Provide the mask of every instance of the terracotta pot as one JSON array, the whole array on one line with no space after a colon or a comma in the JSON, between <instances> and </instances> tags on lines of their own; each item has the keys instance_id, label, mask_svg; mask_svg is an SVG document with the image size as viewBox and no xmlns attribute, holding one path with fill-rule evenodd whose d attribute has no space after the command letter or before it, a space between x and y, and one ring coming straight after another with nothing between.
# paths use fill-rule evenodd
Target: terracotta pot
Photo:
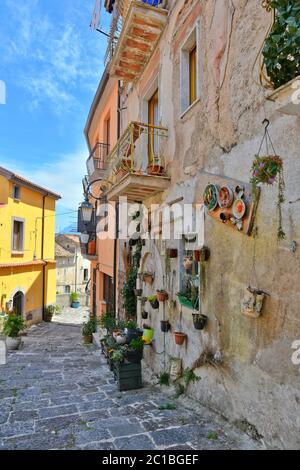
<instances>
[{"instance_id":1,"label":"terracotta pot","mask_svg":"<svg viewBox=\"0 0 300 470\"><path fill-rule=\"evenodd\" d=\"M175 343L178 345L183 345L186 339L186 336L188 336L184 333L179 332L175 332L174 334L175 338Z\"/></svg>"},{"instance_id":2,"label":"terracotta pot","mask_svg":"<svg viewBox=\"0 0 300 470\"><path fill-rule=\"evenodd\" d=\"M148 166L147 171L148 175L153 175L153 176L157 175L161 175L162 174L164 169L161 165L155 164Z\"/></svg>"},{"instance_id":3,"label":"terracotta pot","mask_svg":"<svg viewBox=\"0 0 300 470\"><path fill-rule=\"evenodd\" d=\"M160 302L165 302L168 298L168 293L164 291L163 292L159 291L157 291L157 300Z\"/></svg>"},{"instance_id":4,"label":"terracotta pot","mask_svg":"<svg viewBox=\"0 0 300 470\"><path fill-rule=\"evenodd\" d=\"M203 255L204 259L204 261L208 261L208 260L210 256L210 250L206 247L204 247L200 250L195 250L194 253L194 259L196 262L200 262L201 260L201 255Z\"/></svg>"},{"instance_id":5,"label":"terracotta pot","mask_svg":"<svg viewBox=\"0 0 300 470\"><path fill-rule=\"evenodd\" d=\"M153 282L153 275L148 274L150 275L145 274L143 277L143 279L146 284L151 284L152 286Z\"/></svg>"},{"instance_id":6,"label":"terracotta pot","mask_svg":"<svg viewBox=\"0 0 300 470\"><path fill-rule=\"evenodd\" d=\"M83 340L85 344L91 344L93 341L93 336L91 335L85 335L84 337L83 335Z\"/></svg>"}]
</instances>

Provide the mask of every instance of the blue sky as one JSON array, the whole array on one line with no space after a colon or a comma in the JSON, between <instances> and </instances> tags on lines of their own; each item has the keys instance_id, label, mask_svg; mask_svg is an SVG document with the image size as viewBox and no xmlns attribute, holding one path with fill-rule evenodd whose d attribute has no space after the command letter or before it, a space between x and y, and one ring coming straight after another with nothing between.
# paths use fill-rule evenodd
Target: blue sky
<instances>
[{"instance_id":1,"label":"blue sky","mask_svg":"<svg viewBox=\"0 0 300 470\"><path fill-rule=\"evenodd\" d=\"M62 198L57 207L58 214L76 210L82 198L81 180L86 172L85 161L89 155L83 134L83 130L90 106L103 71L103 58L106 47L106 38L89 27L96 0L0 0L0 80L4 81L6 86L6 105L0 105L0 165L18 173L60 194ZM76 220L76 213L56 218L58 229L69 225ZM102 17L103 28L107 31L109 23L109 15Z\"/></svg>"}]
</instances>

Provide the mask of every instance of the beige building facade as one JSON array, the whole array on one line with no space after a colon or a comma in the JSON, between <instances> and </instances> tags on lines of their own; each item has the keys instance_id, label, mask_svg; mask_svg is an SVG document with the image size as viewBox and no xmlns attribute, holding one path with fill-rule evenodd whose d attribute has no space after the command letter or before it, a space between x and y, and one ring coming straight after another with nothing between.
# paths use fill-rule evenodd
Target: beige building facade
<instances>
[{"instance_id":1,"label":"beige building facade","mask_svg":"<svg viewBox=\"0 0 300 470\"><path fill-rule=\"evenodd\" d=\"M137 204L136 214L140 211L141 235L145 229L144 213L162 213L167 207L171 212L171 235L164 240L160 237L143 241L137 287L143 291L137 302L137 316L140 327L145 322L156 330L153 345L145 350L145 365L158 374L169 369L174 358L180 361L183 369L190 368L202 379L189 386L189 394L274 448L299 448L299 367L295 358L295 349L300 339L299 294L300 270L300 210L298 181L300 176L299 143L300 119L299 101L293 102L294 84L290 83L275 91L261 84L261 50L274 19L272 9L264 9L261 1L187 0L148 2L105 2L122 21L121 31L112 21L112 39L119 35L116 47L108 49L107 66L110 74L119 80L120 139L108 156L103 188L108 201L118 201L122 211L122 197ZM266 133L267 128L276 154L282 158L285 183L285 200L281 202L284 239L277 239L279 221L277 184L261 185L257 193L250 183L252 165L263 142L261 157L274 154ZM137 250L119 231L119 273L128 272L128 258ZM182 222L181 209L192 207L192 221L198 217L198 226L187 222L180 237L174 235L175 222ZM168 302L159 302L159 309L153 309L147 298L163 288L168 293ZM187 284L198 293L198 301L184 302ZM158 218L156 222L147 223L161 236L165 224ZM205 315L208 322L195 329L196 315ZM180 347L175 341L175 332L185 333L184 342ZM168 320L170 329L166 332L161 331L161 320ZM144 282L146 272L152 274L152 283ZM141 317L146 310L147 321ZM120 302L119 315L123 314Z\"/></svg>"}]
</instances>

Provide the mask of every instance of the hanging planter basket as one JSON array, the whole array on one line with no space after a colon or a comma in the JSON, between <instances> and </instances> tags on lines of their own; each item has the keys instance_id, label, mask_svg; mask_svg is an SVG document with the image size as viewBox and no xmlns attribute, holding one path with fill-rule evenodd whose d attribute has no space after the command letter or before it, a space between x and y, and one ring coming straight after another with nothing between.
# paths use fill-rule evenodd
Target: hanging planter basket
<instances>
[{"instance_id":1,"label":"hanging planter basket","mask_svg":"<svg viewBox=\"0 0 300 470\"><path fill-rule=\"evenodd\" d=\"M276 153L268 131L270 123L268 119L265 119L262 124L265 124L265 130L259 150L254 161L253 162L251 170L251 181L254 199L258 200L258 188L260 184L271 186L277 182L278 186L278 197L277 199L278 215L279 222L278 223L277 236L278 240L283 240L286 236L283 230L282 223L282 204L284 203L285 199L284 195L285 185L283 173L283 161ZM261 152L264 142L266 147L267 154L261 157ZM273 150L273 155L269 155L269 146Z\"/></svg>"},{"instance_id":2,"label":"hanging planter basket","mask_svg":"<svg viewBox=\"0 0 300 470\"><path fill-rule=\"evenodd\" d=\"M154 278L153 274L149 273L144 273L143 277L143 281L147 284L152 285L154 280Z\"/></svg>"},{"instance_id":3,"label":"hanging planter basket","mask_svg":"<svg viewBox=\"0 0 300 470\"><path fill-rule=\"evenodd\" d=\"M166 321L164 320L162 321L161 322L161 331L164 333L168 333L170 331L171 327L170 323L168 322L170 321Z\"/></svg>"},{"instance_id":4,"label":"hanging planter basket","mask_svg":"<svg viewBox=\"0 0 300 470\"><path fill-rule=\"evenodd\" d=\"M169 299L167 298L169 297L167 292L165 291L157 291L157 300L160 302L164 302Z\"/></svg>"},{"instance_id":5,"label":"hanging planter basket","mask_svg":"<svg viewBox=\"0 0 300 470\"><path fill-rule=\"evenodd\" d=\"M141 315L144 320L148 319L148 315L149 315L147 311L143 311Z\"/></svg>"},{"instance_id":6,"label":"hanging planter basket","mask_svg":"<svg viewBox=\"0 0 300 470\"><path fill-rule=\"evenodd\" d=\"M142 289L134 289L135 296L137 297L141 297L142 295L142 291L143 293Z\"/></svg>"},{"instance_id":7,"label":"hanging planter basket","mask_svg":"<svg viewBox=\"0 0 300 470\"><path fill-rule=\"evenodd\" d=\"M182 346L184 343L186 339L187 335L184 333L180 332L176 332L174 333L175 341L176 345L178 345Z\"/></svg>"},{"instance_id":8,"label":"hanging planter basket","mask_svg":"<svg viewBox=\"0 0 300 470\"><path fill-rule=\"evenodd\" d=\"M196 313L194 314L193 315L193 320L194 328L197 330L203 330L207 324L208 318L206 315Z\"/></svg>"},{"instance_id":9,"label":"hanging planter basket","mask_svg":"<svg viewBox=\"0 0 300 470\"><path fill-rule=\"evenodd\" d=\"M178 250L176 249L171 249L171 248L167 250L167 255L168 255L170 259L174 259L178 257Z\"/></svg>"}]
</instances>

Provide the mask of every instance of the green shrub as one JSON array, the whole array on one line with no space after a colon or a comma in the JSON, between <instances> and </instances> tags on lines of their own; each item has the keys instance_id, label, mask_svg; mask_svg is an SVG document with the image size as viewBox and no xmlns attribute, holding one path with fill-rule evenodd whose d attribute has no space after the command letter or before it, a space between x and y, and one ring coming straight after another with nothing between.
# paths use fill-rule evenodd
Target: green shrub
<instances>
[{"instance_id":1,"label":"green shrub","mask_svg":"<svg viewBox=\"0 0 300 470\"><path fill-rule=\"evenodd\" d=\"M78 293L76 292L71 292L70 297L70 299L71 303L76 302L78 302L79 298Z\"/></svg>"},{"instance_id":2,"label":"green shrub","mask_svg":"<svg viewBox=\"0 0 300 470\"><path fill-rule=\"evenodd\" d=\"M3 331L4 335L5 335L12 338L17 338L21 332L25 330L26 327L24 319L20 316L16 315L13 313L9 313L7 317L5 318L4 322Z\"/></svg>"},{"instance_id":3,"label":"green shrub","mask_svg":"<svg viewBox=\"0 0 300 470\"><path fill-rule=\"evenodd\" d=\"M124 327L130 330L134 330L137 329L137 322L135 320L131 319L127 320L124 324Z\"/></svg>"},{"instance_id":4,"label":"green shrub","mask_svg":"<svg viewBox=\"0 0 300 470\"><path fill-rule=\"evenodd\" d=\"M137 271L138 271L137 267L135 267L130 270L126 281L121 291L123 306L127 315L133 317L131 316L136 316L137 302L136 296L135 295L134 290L136 287L137 275Z\"/></svg>"},{"instance_id":5,"label":"green shrub","mask_svg":"<svg viewBox=\"0 0 300 470\"><path fill-rule=\"evenodd\" d=\"M166 372L162 373L159 377L159 383L160 385L164 385L169 386L170 382L170 374Z\"/></svg>"},{"instance_id":6,"label":"green shrub","mask_svg":"<svg viewBox=\"0 0 300 470\"><path fill-rule=\"evenodd\" d=\"M97 322L97 320L95 319L90 319L89 321L83 324L82 329L82 335L85 336L89 336L96 332Z\"/></svg>"},{"instance_id":7,"label":"green shrub","mask_svg":"<svg viewBox=\"0 0 300 470\"><path fill-rule=\"evenodd\" d=\"M99 323L101 327L106 329L109 331L115 329L117 324L116 321L115 313L113 312L107 312L101 316Z\"/></svg>"},{"instance_id":8,"label":"green shrub","mask_svg":"<svg viewBox=\"0 0 300 470\"><path fill-rule=\"evenodd\" d=\"M266 40L263 50L264 63L268 74L275 88L277 88L293 79L300 74L300 0L273 0L270 4L276 11L276 18L270 34Z\"/></svg>"},{"instance_id":9,"label":"green shrub","mask_svg":"<svg viewBox=\"0 0 300 470\"><path fill-rule=\"evenodd\" d=\"M139 338L134 338L130 343L130 348L131 348L138 352L142 352L144 347L144 343L141 337L137 337Z\"/></svg>"}]
</instances>

